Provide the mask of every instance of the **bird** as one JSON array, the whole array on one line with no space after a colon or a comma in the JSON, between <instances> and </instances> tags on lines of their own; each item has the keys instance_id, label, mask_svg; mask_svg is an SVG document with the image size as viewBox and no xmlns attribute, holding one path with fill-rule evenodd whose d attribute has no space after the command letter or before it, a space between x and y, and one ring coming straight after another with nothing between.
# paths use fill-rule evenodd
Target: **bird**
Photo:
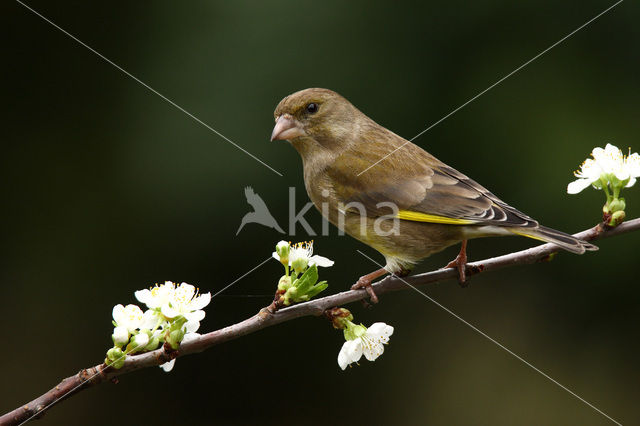
<instances>
[{"instance_id":1,"label":"bird","mask_svg":"<svg viewBox=\"0 0 640 426\"><path fill-rule=\"evenodd\" d=\"M316 208L332 223L351 236L373 248L384 256L386 263L384 267L360 277L351 289L365 289L373 303L379 301L371 286L372 281L388 273L402 277L408 275L418 262L450 246L461 243L460 253L446 267L457 269L459 283L466 284L467 240L480 237L516 235L552 243L567 251L578 254L599 249L596 246L565 233L541 225L535 220L506 203L475 181L433 156L423 149L373 121L342 96L330 89L310 88L290 94L281 100L274 111L275 124L270 140L288 140L302 158L305 190Z\"/></svg>"},{"instance_id":2,"label":"bird","mask_svg":"<svg viewBox=\"0 0 640 426\"><path fill-rule=\"evenodd\" d=\"M271 214L264 201L259 195L255 193L252 187L245 187L245 196L249 205L253 207L254 211L248 213L242 218L241 223L236 233L237 236L247 223L257 223L274 229L281 233L285 233Z\"/></svg>"}]
</instances>

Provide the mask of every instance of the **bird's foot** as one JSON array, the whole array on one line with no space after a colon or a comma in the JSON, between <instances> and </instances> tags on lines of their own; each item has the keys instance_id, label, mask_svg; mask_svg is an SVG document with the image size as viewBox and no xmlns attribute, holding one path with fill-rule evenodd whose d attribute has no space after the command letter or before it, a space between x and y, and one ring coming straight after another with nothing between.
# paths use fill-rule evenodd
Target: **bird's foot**
<instances>
[{"instance_id":1,"label":"bird's foot","mask_svg":"<svg viewBox=\"0 0 640 426\"><path fill-rule=\"evenodd\" d=\"M388 272L386 269L382 268L378 270L366 275L360 277L358 281L351 287L352 290L365 289L369 296L371 303L375 304L378 303L378 298L374 291L372 287L372 281Z\"/></svg>"},{"instance_id":2,"label":"bird's foot","mask_svg":"<svg viewBox=\"0 0 640 426\"><path fill-rule=\"evenodd\" d=\"M445 268L456 268L458 272L458 282L462 287L466 287L468 284L466 277L467 256L466 251L467 242L465 239L462 243L461 249L459 253L454 260L447 264Z\"/></svg>"},{"instance_id":3,"label":"bird's foot","mask_svg":"<svg viewBox=\"0 0 640 426\"><path fill-rule=\"evenodd\" d=\"M371 303L375 304L379 301L377 296L374 291L371 284L371 280L364 279L367 276L362 276L351 288L351 290L355 290L364 288L369 295Z\"/></svg>"}]
</instances>

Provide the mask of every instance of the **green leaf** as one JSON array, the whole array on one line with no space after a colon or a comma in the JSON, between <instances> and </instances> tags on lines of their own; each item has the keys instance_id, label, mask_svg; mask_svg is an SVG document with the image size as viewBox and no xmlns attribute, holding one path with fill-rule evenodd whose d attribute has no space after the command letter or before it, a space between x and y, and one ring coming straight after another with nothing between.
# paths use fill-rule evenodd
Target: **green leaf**
<instances>
[{"instance_id":1,"label":"green leaf","mask_svg":"<svg viewBox=\"0 0 640 426\"><path fill-rule=\"evenodd\" d=\"M317 265L314 264L305 271L300 278L299 278L294 282L294 286L298 289L298 294L306 294L318 280L318 276Z\"/></svg>"},{"instance_id":2,"label":"green leaf","mask_svg":"<svg viewBox=\"0 0 640 426\"><path fill-rule=\"evenodd\" d=\"M321 281L310 289L310 290L306 292L306 296L307 295L311 298L315 297L316 295L325 290L328 286L327 281Z\"/></svg>"}]
</instances>

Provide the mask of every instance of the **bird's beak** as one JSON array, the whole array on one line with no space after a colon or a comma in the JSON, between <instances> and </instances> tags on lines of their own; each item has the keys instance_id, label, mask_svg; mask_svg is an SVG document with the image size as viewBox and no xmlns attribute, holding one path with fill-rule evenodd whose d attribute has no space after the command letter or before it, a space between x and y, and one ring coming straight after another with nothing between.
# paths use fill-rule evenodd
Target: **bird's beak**
<instances>
[{"instance_id":1,"label":"bird's beak","mask_svg":"<svg viewBox=\"0 0 640 426\"><path fill-rule=\"evenodd\" d=\"M300 123L288 114L283 114L277 119L271 135L271 141L278 140L288 140L303 136L306 134L303 129Z\"/></svg>"}]
</instances>

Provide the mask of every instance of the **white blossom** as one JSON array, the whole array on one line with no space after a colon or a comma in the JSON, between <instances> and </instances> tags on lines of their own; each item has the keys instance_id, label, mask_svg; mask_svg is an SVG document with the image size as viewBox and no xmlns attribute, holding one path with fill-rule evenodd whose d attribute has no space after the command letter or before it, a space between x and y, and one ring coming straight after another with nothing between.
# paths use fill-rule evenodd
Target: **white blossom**
<instances>
[{"instance_id":1,"label":"white blossom","mask_svg":"<svg viewBox=\"0 0 640 426\"><path fill-rule=\"evenodd\" d=\"M601 167L592 159L586 159L583 163L578 171L574 172L574 174L578 179L568 184L567 191L570 194L574 194L578 193L589 186L599 181L603 172Z\"/></svg>"},{"instance_id":2,"label":"white blossom","mask_svg":"<svg viewBox=\"0 0 640 426\"><path fill-rule=\"evenodd\" d=\"M368 361L375 361L384 351L384 345L388 343L395 328L382 322L377 322L372 325L359 337L352 340L347 340L343 345L338 356L338 364L344 370L350 364L359 361L363 354Z\"/></svg>"},{"instance_id":3,"label":"white blossom","mask_svg":"<svg viewBox=\"0 0 640 426\"><path fill-rule=\"evenodd\" d=\"M205 317L205 313L202 309L210 303L211 297L210 293L199 294L194 286L186 283L182 283L175 289L168 302L162 305L161 310L162 314L167 318L171 319L181 315L187 319L186 328L187 333L195 332L199 328L200 322Z\"/></svg>"},{"instance_id":4,"label":"white blossom","mask_svg":"<svg viewBox=\"0 0 640 426\"><path fill-rule=\"evenodd\" d=\"M205 317L205 313L202 309L210 303L211 293L199 294L195 287L186 283L176 284L167 280L164 284L157 284L153 287L135 292L135 297L149 308L144 313L137 305L117 305L112 309L113 322L115 327L112 336L115 346L108 351L105 362L118 368L122 367L124 357L117 356L117 351L129 354L154 350L160 344L170 342L174 346L198 336L196 332L200 325L200 321ZM166 371L170 371L175 361L171 361L160 366Z\"/></svg>"},{"instance_id":5,"label":"white blossom","mask_svg":"<svg viewBox=\"0 0 640 426\"><path fill-rule=\"evenodd\" d=\"M301 259L306 261L310 265L316 264L317 266L324 267L332 267L335 262L323 256L313 255L313 241L310 242L301 242L291 246L289 257L289 266L291 266L296 260ZM272 256L277 260L280 261L280 257L277 252L273 252ZM286 241L278 242L278 246Z\"/></svg>"},{"instance_id":6,"label":"white blossom","mask_svg":"<svg viewBox=\"0 0 640 426\"><path fill-rule=\"evenodd\" d=\"M126 329L128 333L131 333L140 327L143 321L144 315L141 309L136 305L130 304L125 307L121 304L119 304L113 307L112 313L113 319L117 325L115 327L122 327Z\"/></svg>"},{"instance_id":7,"label":"white blossom","mask_svg":"<svg viewBox=\"0 0 640 426\"><path fill-rule=\"evenodd\" d=\"M121 347L127 344L129 340L129 333L126 327L121 326L117 326L116 328L115 326L112 336L113 340L116 345Z\"/></svg>"},{"instance_id":8,"label":"white blossom","mask_svg":"<svg viewBox=\"0 0 640 426\"><path fill-rule=\"evenodd\" d=\"M157 309L168 303L171 299L175 290L175 285L172 281L167 281L163 284L159 285L157 284L150 289L144 289L135 292L135 297L142 303L146 304L149 309Z\"/></svg>"},{"instance_id":9,"label":"white blossom","mask_svg":"<svg viewBox=\"0 0 640 426\"><path fill-rule=\"evenodd\" d=\"M623 155L622 150L611 144L607 144L604 149L597 147L593 149L591 154L593 158L588 159L583 162L579 170L573 173L578 179L570 183L567 188L567 192L571 194L575 194L592 185L597 189L601 189L603 185L622 186L621 182L625 182L624 187L630 187L635 184L636 178L640 177L640 157L637 152L627 156Z\"/></svg>"}]
</instances>

